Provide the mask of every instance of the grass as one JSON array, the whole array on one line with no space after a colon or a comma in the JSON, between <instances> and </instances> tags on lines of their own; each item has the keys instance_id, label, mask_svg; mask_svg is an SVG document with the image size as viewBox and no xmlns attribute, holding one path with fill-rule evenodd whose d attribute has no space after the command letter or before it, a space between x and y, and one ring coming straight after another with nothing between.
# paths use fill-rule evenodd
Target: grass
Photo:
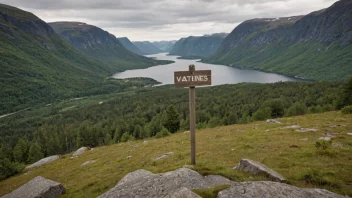
<instances>
[{"instance_id":1,"label":"grass","mask_svg":"<svg viewBox=\"0 0 352 198\"><path fill-rule=\"evenodd\" d=\"M219 192L232 186L230 185L218 185L220 186L216 186L208 189L196 189L192 191L194 192L200 196L204 198L216 198L216 197L218 193Z\"/></svg>"},{"instance_id":2,"label":"grass","mask_svg":"<svg viewBox=\"0 0 352 198\"><path fill-rule=\"evenodd\" d=\"M329 112L321 114L314 114L278 119L284 124L267 124L263 122L255 122L243 125L236 125L198 130L196 135L197 149L197 164L194 169L204 175L217 174L225 176L236 181L269 180L263 176L254 176L244 172L232 169L241 159L246 158L254 160L264 164L286 177L289 183L299 187L314 187L323 188L344 195L352 196L352 137L346 134L352 131L352 114L344 115L339 112ZM39 175L63 184L67 190L63 197L95 197L102 194L111 188L126 174L142 168L156 173L174 170L190 163L190 148L189 133L180 132L164 138L154 139L148 139L146 144L141 140L128 143L123 143L95 148L74 159L70 159L70 154L63 156L58 160L46 165L28 171L0 182L0 196L10 192ZM332 139L332 143L340 143L343 147L332 147L322 153L314 147L317 139L326 133L335 134L336 137ZM317 132L298 133L294 129L279 129L283 126L289 126L294 124L306 128L319 128ZM211 197L217 192L218 188L196 191L206 197ZM156 162L151 159L171 151L176 154ZM89 160L96 160L95 163L83 167L79 165ZM336 125L336 128L331 128L330 125ZM302 142L303 137L309 139ZM132 156L129 160L126 156Z\"/></svg>"}]
</instances>

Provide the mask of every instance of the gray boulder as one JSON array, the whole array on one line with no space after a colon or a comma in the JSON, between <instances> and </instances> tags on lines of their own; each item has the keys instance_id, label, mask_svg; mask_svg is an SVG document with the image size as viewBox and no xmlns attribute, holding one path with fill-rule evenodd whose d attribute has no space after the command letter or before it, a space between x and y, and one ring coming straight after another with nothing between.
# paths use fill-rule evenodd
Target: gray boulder
<instances>
[{"instance_id":1,"label":"gray boulder","mask_svg":"<svg viewBox=\"0 0 352 198\"><path fill-rule=\"evenodd\" d=\"M163 198L201 198L201 197L187 188L183 187L179 189L178 188L175 192L168 194L170 195L168 195Z\"/></svg>"},{"instance_id":2,"label":"gray boulder","mask_svg":"<svg viewBox=\"0 0 352 198\"><path fill-rule=\"evenodd\" d=\"M174 155L174 152L170 152L166 153L158 157L153 159L155 161L156 161L166 158L170 155Z\"/></svg>"},{"instance_id":3,"label":"gray boulder","mask_svg":"<svg viewBox=\"0 0 352 198\"><path fill-rule=\"evenodd\" d=\"M47 157L40 160L26 167L26 169L28 169L41 166L48 163L56 160L60 158L59 155L55 155L53 156Z\"/></svg>"},{"instance_id":4,"label":"gray boulder","mask_svg":"<svg viewBox=\"0 0 352 198\"><path fill-rule=\"evenodd\" d=\"M89 150L88 147L82 147L80 148L71 155L74 157L75 157L82 154L86 151Z\"/></svg>"},{"instance_id":5,"label":"gray boulder","mask_svg":"<svg viewBox=\"0 0 352 198\"><path fill-rule=\"evenodd\" d=\"M273 119L270 119L266 120L266 123L281 124L281 122L277 120Z\"/></svg>"},{"instance_id":6,"label":"gray boulder","mask_svg":"<svg viewBox=\"0 0 352 198\"><path fill-rule=\"evenodd\" d=\"M56 198L58 197L65 192L65 189L62 184L59 183L45 178L40 176L38 176L28 182L12 192L3 196L2 198Z\"/></svg>"},{"instance_id":7,"label":"gray boulder","mask_svg":"<svg viewBox=\"0 0 352 198\"><path fill-rule=\"evenodd\" d=\"M287 180L277 172L258 162L253 161L248 159L242 159L239 164L239 165L233 168L234 169L236 169L244 171L249 172L256 175L257 174L263 174L267 176L275 181L283 182Z\"/></svg>"},{"instance_id":8,"label":"gray boulder","mask_svg":"<svg viewBox=\"0 0 352 198\"><path fill-rule=\"evenodd\" d=\"M273 198L271 197L280 198L338 198L344 198L344 196L339 195L323 189L311 189L299 188L289 185L282 183L273 182L267 181L261 181L259 182L245 182L237 183L233 185L228 189L223 190L219 192L217 198L231 198L235 197L248 198L260 197L261 198Z\"/></svg>"},{"instance_id":9,"label":"gray boulder","mask_svg":"<svg viewBox=\"0 0 352 198\"><path fill-rule=\"evenodd\" d=\"M127 175L113 188L107 192L100 196L100 198L121 197L139 197L143 198L154 197L164 197L171 194L176 193L179 189L184 187L190 190L195 189L204 189L216 186L216 185L231 184L237 183L220 176L210 176L204 177L197 172L186 168L181 168L174 171L168 172L161 174L154 174L148 171L142 170L138 170Z\"/></svg>"}]
</instances>

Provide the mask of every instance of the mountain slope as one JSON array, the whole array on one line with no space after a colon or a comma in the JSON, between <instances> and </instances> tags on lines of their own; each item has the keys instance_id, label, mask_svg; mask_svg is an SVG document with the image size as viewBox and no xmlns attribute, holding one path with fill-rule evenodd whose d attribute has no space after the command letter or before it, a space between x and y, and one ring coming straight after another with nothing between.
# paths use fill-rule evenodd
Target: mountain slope
<instances>
[{"instance_id":1,"label":"mountain slope","mask_svg":"<svg viewBox=\"0 0 352 198\"><path fill-rule=\"evenodd\" d=\"M177 41L156 41L151 43L154 45L164 52L169 52L171 51L173 47L176 42Z\"/></svg>"},{"instance_id":2,"label":"mountain slope","mask_svg":"<svg viewBox=\"0 0 352 198\"><path fill-rule=\"evenodd\" d=\"M133 44L139 48L143 53L145 55L155 54L163 52L162 50L161 50L150 42L148 41L136 41L138 42L133 42Z\"/></svg>"},{"instance_id":3,"label":"mountain slope","mask_svg":"<svg viewBox=\"0 0 352 198\"><path fill-rule=\"evenodd\" d=\"M136 54L126 49L119 41L115 36L97 27L83 23L77 22L56 22L49 24L61 38L65 40L69 43L76 49L85 54L91 57L93 57L99 60L112 65L120 69L136 69L145 68L150 66L155 65L166 63L166 61L159 61L155 60L142 56Z\"/></svg>"},{"instance_id":4,"label":"mountain slope","mask_svg":"<svg viewBox=\"0 0 352 198\"><path fill-rule=\"evenodd\" d=\"M352 1L348 0L340 0L327 9L315 12L303 17L291 17L271 19L255 19L244 22L234 29L231 33L222 43L217 52L203 60L205 62L220 64L225 64L231 66L256 69L317 80L336 80L348 78L352 73Z\"/></svg>"},{"instance_id":5,"label":"mountain slope","mask_svg":"<svg viewBox=\"0 0 352 198\"><path fill-rule=\"evenodd\" d=\"M39 104L51 103L61 99L120 91L125 85L113 79L107 79L108 76L117 71L123 70L114 65L105 63L87 56L76 50L60 38L49 25L31 13L4 4L0 4L0 94L0 115L20 110L28 107L32 107Z\"/></svg>"},{"instance_id":6,"label":"mountain slope","mask_svg":"<svg viewBox=\"0 0 352 198\"><path fill-rule=\"evenodd\" d=\"M143 53L140 49L135 46L127 37L120 37L122 38L117 38L122 45L127 49L132 52L136 54L142 55Z\"/></svg>"},{"instance_id":7,"label":"mountain slope","mask_svg":"<svg viewBox=\"0 0 352 198\"><path fill-rule=\"evenodd\" d=\"M205 57L210 55L216 51L221 43L225 38L228 35L224 33L218 33L220 34L206 35L197 37L193 36L187 37L188 38L183 38L176 42L173 48L170 52L170 55L178 55L186 57L188 56L192 56Z\"/></svg>"}]
</instances>

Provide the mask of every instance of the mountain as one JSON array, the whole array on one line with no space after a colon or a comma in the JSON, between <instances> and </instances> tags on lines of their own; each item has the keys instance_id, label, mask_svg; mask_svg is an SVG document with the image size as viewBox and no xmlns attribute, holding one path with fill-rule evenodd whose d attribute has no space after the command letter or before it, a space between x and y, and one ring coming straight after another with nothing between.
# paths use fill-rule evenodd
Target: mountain
<instances>
[{"instance_id":1,"label":"mountain","mask_svg":"<svg viewBox=\"0 0 352 198\"><path fill-rule=\"evenodd\" d=\"M254 19L246 21L236 27L226 39L222 43L217 51L211 56L203 59L202 61L212 63L245 68L251 68L305 78L316 80L336 80L345 79L352 75L352 1L348 0L341 0L326 9L311 13L305 16L263 19Z\"/></svg>"},{"instance_id":2,"label":"mountain","mask_svg":"<svg viewBox=\"0 0 352 198\"><path fill-rule=\"evenodd\" d=\"M171 51L173 47L176 42L177 41L156 41L151 43L154 45L164 52L169 52Z\"/></svg>"},{"instance_id":3,"label":"mountain","mask_svg":"<svg viewBox=\"0 0 352 198\"><path fill-rule=\"evenodd\" d=\"M186 38L182 38L178 41L175 44L173 48L170 52L170 55L178 55L186 57L191 57L189 56L197 57L195 56L201 57L205 57L210 55L216 51L221 43L225 38L228 35L225 33L219 33L217 34L208 35L200 36L191 36Z\"/></svg>"},{"instance_id":4,"label":"mountain","mask_svg":"<svg viewBox=\"0 0 352 198\"><path fill-rule=\"evenodd\" d=\"M163 52L163 51L150 42L148 41L137 41L132 43L139 48L143 53L144 55L155 54Z\"/></svg>"},{"instance_id":5,"label":"mountain","mask_svg":"<svg viewBox=\"0 0 352 198\"><path fill-rule=\"evenodd\" d=\"M127 49L132 52L136 54L142 55L143 53L140 49L135 46L127 37L120 37L122 38L117 38L122 45Z\"/></svg>"},{"instance_id":6,"label":"mountain","mask_svg":"<svg viewBox=\"0 0 352 198\"><path fill-rule=\"evenodd\" d=\"M0 96L0 115L16 111L41 104L51 103L62 99L115 92L127 86L125 84L113 79L107 79L107 77L116 72L125 69L118 65L110 64L85 55L75 49L56 34L52 27L33 14L8 5L0 4ZM133 54L124 49L120 51L127 51L127 55L138 58L134 64L143 66L152 65L154 60L152 60ZM146 60L147 64L143 61Z\"/></svg>"},{"instance_id":7,"label":"mountain","mask_svg":"<svg viewBox=\"0 0 352 198\"><path fill-rule=\"evenodd\" d=\"M105 62L114 66L121 69L133 69L144 68L162 63L162 61L158 61L142 56L136 54L126 49L119 41L115 36L99 28L85 23L77 22L57 22L53 23L49 23L49 24L61 38L65 40L73 46L77 50L89 56Z\"/></svg>"}]
</instances>

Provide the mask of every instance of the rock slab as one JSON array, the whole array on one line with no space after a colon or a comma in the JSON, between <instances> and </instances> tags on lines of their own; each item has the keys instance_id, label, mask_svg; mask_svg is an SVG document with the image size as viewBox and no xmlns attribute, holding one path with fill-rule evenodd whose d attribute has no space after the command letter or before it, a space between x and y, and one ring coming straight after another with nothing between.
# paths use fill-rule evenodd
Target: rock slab
<instances>
[{"instance_id":1,"label":"rock slab","mask_svg":"<svg viewBox=\"0 0 352 198\"><path fill-rule=\"evenodd\" d=\"M188 193L186 192L179 192L180 189L185 188L189 190L196 189L206 189L217 185L232 184L237 183L221 176L213 175L204 177L197 172L190 169L185 168L181 168L174 171L168 172L161 174L154 174L148 171L144 170L138 170L127 175L113 188L107 192L100 196L100 198L127 197L143 198L156 197L164 197L170 195L174 195L174 198L177 194Z\"/></svg>"},{"instance_id":2,"label":"rock slab","mask_svg":"<svg viewBox=\"0 0 352 198\"><path fill-rule=\"evenodd\" d=\"M156 161L166 158L170 155L174 155L174 152L168 152L170 153L166 153L158 157L153 159L155 161Z\"/></svg>"},{"instance_id":3,"label":"rock slab","mask_svg":"<svg viewBox=\"0 0 352 198\"><path fill-rule=\"evenodd\" d=\"M87 148L89 147L82 147L80 148L71 155L74 157L78 156L82 154L89 149Z\"/></svg>"},{"instance_id":4,"label":"rock slab","mask_svg":"<svg viewBox=\"0 0 352 198\"><path fill-rule=\"evenodd\" d=\"M266 123L281 124L281 122L277 120L273 119L270 119L266 120Z\"/></svg>"},{"instance_id":5,"label":"rock slab","mask_svg":"<svg viewBox=\"0 0 352 198\"><path fill-rule=\"evenodd\" d=\"M59 155L55 155L53 156L47 157L40 160L26 167L26 169L28 169L41 166L48 163L56 160L60 158Z\"/></svg>"},{"instance_id":6,"label":"rock slab","mask_svg":"<svg viewBox=\"0 0 352 198\"><path fill-rule=\"evenodd\" d=\"M323 189L299 188L286 184L282 183L266 181L261 181L257 182L245 182L237 183L233 185L228 189L223 190L219 192L217 198L231 198L235 197L248 198L260 197L261 198L273 198L271 197L280 198L344 198L344 196L339 195Z\"/></svg>"},{"instance_id":7,"label":"rock slab","mask_svg":"<svg viewBox=\"0 0 352 198\"><path fill-rule=\"evenodd\" d=\"M62 184L59 183L45 178L40 176L38 176L28 182L12 192L3 196L2 198L56 198L58 197L65 192L65 189Z\"/></svg>"},{"instance_id":8,"label":"rock slab","mask_svg":"<svg viewBox=\"0 0 352 198\"><path fill-rule=\"evenodd\" d=\"M242 159L239 164L239 165L233 168L234 169L236 169L252 173L253 174L263 174L269 177L275 181L283 182L287 180L277 172L258 162L253 161L248 159Z\"/></svg>"}]
</instances>

